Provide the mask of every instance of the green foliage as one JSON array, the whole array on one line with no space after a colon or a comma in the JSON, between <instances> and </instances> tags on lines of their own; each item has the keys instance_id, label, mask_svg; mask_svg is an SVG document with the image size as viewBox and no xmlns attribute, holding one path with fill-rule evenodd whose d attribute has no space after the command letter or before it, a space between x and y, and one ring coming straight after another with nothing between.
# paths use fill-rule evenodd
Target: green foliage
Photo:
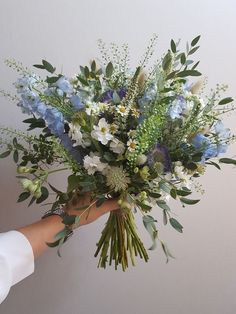
<instances>
[{"instance_id":1,"label":"green foliage","mask_svg":"<svg viewBox=\"0 0 236 314\"><path fill-rule=\"evenodd\" d=\"M174 218L170 218L169 221L172 227L177 231L181 233L183 232L183 226Z\"/></svg>"},{"instance_id":2,"label":"green foliage","mask_svg":"<svg viewBox=\"0 0 236 314\"><path fill-rule=\"evenodd\" d=\"M156 241L157 239L158 231L157 231L155 223L157 222L152 216L148 215L144 215L143 218L143 223L150 236L152 240L152 246L148 249L153 250L155 249L157 245Z\"/></svg>"},{"instance_id":3,"label":"green foliage","mask_svg":"<svg viewBox=\"0 0 236 314\"><path fill-rule=\"evenodd\" d=\"M54 73L56 69L56 68L51 65L48 61L44 60L42 60L42 64L38 64L32 65L35 67L41 69L43 69L51 73Z\"/></svg>"}]
</instances>

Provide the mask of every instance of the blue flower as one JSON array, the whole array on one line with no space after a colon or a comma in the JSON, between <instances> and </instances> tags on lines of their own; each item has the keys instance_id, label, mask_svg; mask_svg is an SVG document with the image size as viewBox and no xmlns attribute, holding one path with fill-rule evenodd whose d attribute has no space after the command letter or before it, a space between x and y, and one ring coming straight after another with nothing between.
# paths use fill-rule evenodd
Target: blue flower
<instances>
[{"instance_id":1,"label":"blue flower","mask_svg":"<svg viewBox=\"0 0 236 314\"><path fill-rule=\"evenodd\" d=\"M51 132L55 135L59 136L64 133L64 119L62 114L60 111L53 107L47 107L47 108L43 117Z\"/></svg>"},{"instance_id":2,"label":"blue flower","mask_svg":"<svg viewBox=\"0 0 236 314\"><path fill-rule=\"evenodd\" d=\"M88 153L84 153L82 147L80 147L80 149L73 147L73 143L71 139L68 135L69 134L64 133L62 134L60 134L59 137L61 141L61 143L68 151L75 160L80 164L84 163L83 162L83 160L84 156Z\"/></svg>"},{"instance_id":3,"label":"blue flower","mask_svg":"<svg viewBox=\"0 0 236 314\"><path fill-rule=\"evenodd\" d=\"M143 110L145 106L151 103L157 96L157 88L156 84L151 84L153 85L150 85L141 98L138 99L138 103L141 111Z\"/></svg>"},{"instance_id":4,"label":"blue flower","mask_svg":"<svg viewBox=\"0 0 236 314\"><path fill-rule=\"evenodd\" d=\"M37 77L35 76L25 76L20 78L14 83L14 84L16 88L18 93L23 93L32 89L33 85L37 82Z\"/></svg>"},{"instance_id":5,"label":"blue flower","mask_svg":"<svg viewBox=\"0 0 236 314\"><path fill-rule=\"evenodd\" d=\"M218 151L217 144L213 143L212 143L210 139L204 135L200 133L199 133L193 138L192 142L193 146L198 150L202 151L203 152L203 156L202 161L204 161L204 159L215 157L218 155Z\"/></svg>"},{"instance_id":6,"label":"blue flower","mask_svg":"<svg viewBox=\"0 0 236 314\"><path fill-rule=\"evenodd\" d=\"M214 126L215 131L219 138L219 139L224 140L228 139L230 136L230 130L229 128L225 128L225 127L222 121L220 120L218 120Z\"/></svg>"},{"instance_id":7,"label":"blue flower","mask_svg":"<svg viewBox=\"0 0 236 314\"><path fill-rule=\"evenodd\" d=\"M172 103L169 109L169 114L172 120L181 118L182 114L182 113L186 108L187 106L186 101L183 96L177 96L176 100Z\"/></svg>"},{"instance_id":8,"label":"blue flower","mask_svg":"<svg viewBox=\"0 0 236 314\"><path fill-rule=\"evenodd\" d=\"M79 110L83 108L84 108L84 104L82 103L80 97L77 95L72 95L74 96L70 97L70 101L73 105L75 109Z\"/></svg>"},{"instance_id":9,"label":"blue flower","mask_svg":"<svg viewBox=\"0 0 236 314\"><path fill-rule=\"evenodd\" d=\"M107 102L113 99L114 90L107 90L102 96L100 99L100 102ZM121 90L116 91L121 100L125 97L126 93L126 89L124 88L119 89Z\"/></svg>"},{"instance_id":10,"label":"blue flower","mask_svg":"<svg viewBox=\"0 0 236 314\"><path fill-rule=\"evenodd\" d=\"M57 81L55 84L60 91L59 90L59 94L61 90L64 93L69 94L73 92L73 88L68 79L67 79L63 76L61 76Z\"/></svg>"}]
</instances>

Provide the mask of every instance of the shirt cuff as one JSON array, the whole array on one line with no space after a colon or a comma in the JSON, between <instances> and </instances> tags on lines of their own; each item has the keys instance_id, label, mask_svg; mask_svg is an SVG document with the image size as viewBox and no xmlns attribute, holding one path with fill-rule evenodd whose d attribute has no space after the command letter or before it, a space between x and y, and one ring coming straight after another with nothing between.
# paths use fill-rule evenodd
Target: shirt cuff
<instances>
[{"instance_id":1,"label":"shirt cuff","mask_svg":"<svg viewBox=\"0 0 236 314\"><path fill-rule=\"evenodd\" d=\"M33 273L35 268L34 261L34 256L33 251L31 245L29 241L21 232L13 230L5 233L0 234L0 255L4 257L11 271L12 279L12 285L17 283Z\"/></svg>"}]
</instances>

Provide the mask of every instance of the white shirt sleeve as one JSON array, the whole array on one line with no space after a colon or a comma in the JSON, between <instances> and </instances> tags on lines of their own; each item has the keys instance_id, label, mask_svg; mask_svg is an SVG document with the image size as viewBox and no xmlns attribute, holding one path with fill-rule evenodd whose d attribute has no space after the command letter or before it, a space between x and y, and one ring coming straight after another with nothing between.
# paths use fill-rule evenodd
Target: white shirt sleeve
<instances>
[{"instance_id":1,"label":"white shirt sleeve","mask_svg":"<svg viewBox=\"0 0 236 314\"><path fill-rule=\"evenodd\" d=\"M11 287L12 286L20 281L34 272L34 257L32 248L28 240L21 232L17 231L11 231L4 233L0 233L0 305L8 294Z\"/></svg>"}]
</instances>

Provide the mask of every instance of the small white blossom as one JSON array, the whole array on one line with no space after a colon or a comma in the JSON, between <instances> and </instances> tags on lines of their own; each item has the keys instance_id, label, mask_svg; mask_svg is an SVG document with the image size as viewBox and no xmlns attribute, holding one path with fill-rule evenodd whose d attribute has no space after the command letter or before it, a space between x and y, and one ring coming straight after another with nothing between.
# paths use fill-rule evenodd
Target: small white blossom
<instances>
[{"instance_id":1,"label":"small white blossom","mask_svg":"<svg viewBox=\"0 0 236 314\"><path fill-rule=\"evenodd\" d=\"M181 182L180 185L181 187L184 186L188 188L191 188L192 183L191 178L191 174L187 173L186 169L183 166L181 162L176 162L176 164L174 168L174 173L176 177L177 180L178 178Z\"/></svg>"},{"instance_id":2,"label":"small white blossom","mask_svg":"<svg viewBox=\"0 0 236 314\"><path fill-rule=\"evenodd\" d=\"M110 144L110 149L115 153L119 154L123 154L125 150L125 147L123 143L116 138L113 138Z\"/></svg>"},{"instance_id":3,"label":"small white blossom","mask_svg":"<svg viewBox=\"0 0 236 314\"><path fill-rule=\"evenodd\" d=\"M146 163L147 159L147 156L143 154L139 155L137 159L137 163L138 165L142 165Z\"/></svg>"},{"instance_id":4,"label":"small white blossom","mask_svg":"<svg viewBox=\"0 0 236 314\"><path fill-rule=\"evenodd\" d=\"M130 152L134 152L137 146L137 141L132 139L129 139L127 143L128 149Z\"/></svg>"},{"instance_id":5,"label":"small white blossom","mask_svg":"<svg viewBox=\"0 0 236 314\"><path fill-rule=\"evenodd\" d=\"M100 157L91 153L89 157L89 155L86 155L84 158L84 167L87 171L89 175L93 175L96 171L103 172L108 166L108 164L107 163L103 163L100 161Z\"/></svg>"},{"instance_id":6,"label":"small white blossom","mask_svg":"<svg viewBox=\"0 0 236 314\"><path fill-rule=\"evenodd\" d=\"M77 124L69 123L69 131L68 136L74 141L73 146L83 146L83 137L81 131L80 132L81 126Z\"/></svg>"},{"instance_id":7,"label":"small white blossom","mask_svg":"<svg viewBox=\"0 0 236 314\"><path fill-rule=\"evenodd\" d=\"M88 115L98 114L100 111L100 109L97 103L89 101L87 101L85 111L87 114Z\"/></svg>"},{"instance_id":8,"label":"small white blossom","mask_svg":"<svg viewBox=\"0 0 236 314\"><path fill-rule=\"evenodd\" d=\"M118 105L116 109L118 113L122 116L127 116L128 112L127 113L126 107L121 104L119 105Z\"/></svg>"},{"instance_id":9,"label":"small white blossom","mask_svg":"<svg viewBox=\"0 0 236 314\"><path fill-rule=\"evenodd\" d=\"M106 145L109 141L113 139L113 135L110 132L110 125L106 122L105 118L101 118L98 123L98 126L94 126L94 130L91 132L91 136L95 139L102 143L104 145Z\"/></svg>"}]
</instances>

